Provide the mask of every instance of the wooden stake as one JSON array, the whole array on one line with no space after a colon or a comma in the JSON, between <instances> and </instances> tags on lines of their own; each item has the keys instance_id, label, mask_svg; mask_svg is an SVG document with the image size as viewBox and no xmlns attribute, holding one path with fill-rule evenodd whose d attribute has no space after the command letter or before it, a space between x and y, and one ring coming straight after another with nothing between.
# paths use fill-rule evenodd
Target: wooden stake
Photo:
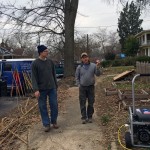
<instances>
[{"instance_id":1,"label":"wooden stake","mask_svg":"<svg viewBox=\"0 0 150 150\"><path fill-rule=\"evenodd\" d=\"M14 133L14 132L9 129L8 130L9 132L19 139L27 145L27 142L23 139L20 137L18 137L20 136Z\"/></svg>"}]
</instances>

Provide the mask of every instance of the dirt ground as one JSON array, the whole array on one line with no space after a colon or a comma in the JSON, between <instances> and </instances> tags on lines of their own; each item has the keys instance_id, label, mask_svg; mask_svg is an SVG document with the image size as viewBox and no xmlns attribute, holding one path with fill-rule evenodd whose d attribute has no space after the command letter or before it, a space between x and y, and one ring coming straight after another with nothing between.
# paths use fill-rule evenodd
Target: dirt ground
<instances>
[{"instance_id":1,"label":"dirt ground","mask_svg":"<svg viewBox=\"0 0 150 150\"><path fill-rule=\"evenodd\" d=\"M64 109L59 111L58 123L61 127L57 130L55 129L51 129L51 131L47 133L43 132L41 123L30 128L29 133L29 148L31 149L46 150L54 149L52 150L102 150L101 139L102 138L101 129L98 125L97 122L97 118L96 114L95 114L93 123L83 124L81 124L80 115L79 105L78 100L78 88L76 87L72 87L67 90L69 95L67 99L64 100L63 105ZM20 150L25 150L26 146L25 145L21 145Z\"/></svg>"},{"instance_id":2,"label":"dirt ground","mask_svg":"<svg viewBox=\"0 0 150 150\"><path fill-rule=\"evenodd\" d=\"M113 72L106 70L103 75L99 78L97 80L96 90L97 98L96 104L97 114L102 131L103 137L103 147L104 147L109 150L110 149L111 150L112 148L112 142L116 143L116 146L117 150L124 150L125 143L124 139L125 131L129 128L122 128L119 140L118 139L118 131L121 126L127 123L128 123L129 114L128 111L128 107L132 105L132 101L131 100L127 100L125 101L127 105L127 109L124 108L122 104L120 106L119 104L120 98L119 100L118 94L114 95L109 95L108 97L104 91L104 87L105 88L115 89L114 88L113 84L112 86L113 78L118 72L117 71ZM142 103L138 101L136 101L136 105L139 105L140 107L144 105L149 105L149 103ZM133 148L133 150L150 150L147 148ZM123 145L120 145L120 141L121 143ZM121 70L120 74L122 72Z\"/></svg>"},{"instance_id":3,"label":"dirt ground","mask_svg":"<svg viewBox=\"0 0 150 150\"><path fill-rule=\"evenodd\" d=\"M46 133L43 130L39 115L36 109L34 113L29 114L28 118L24 118L24 125L22 125L22 128L27 128L23 130L25 131L21 131L22 133L18 133L20 138L26 140L28 144L26 144L17 138L14 138L14 140L10 142L9 141L9 139L4 142L3 143L3 147L1 144L1 149L10 150L8 149L23 150L51 150L49 149L58 150L103 150L104 148L102 144L102 133L101 129L99 125L99 121L96 111L93 118L93 123L82 124L81 119L78 96L78 87L75 87L74 82L74 78L70 79L72 80L65 79L67 80L61 81L60 86L58 91L59 103L59 110L58 125L61 127L57 130L52 128L50 132ZM13 110L14 114L7 117L11 118L17 114L18 114L18 110ZM33 103L32 105L36 104L36 99L32 99ZM2 136L6 137L8 133ZM32 120L30 125L29 120L31 120ZM4 139L0 139L1 142ZM21 104L23 105L21 106L25 105L27 104ZM30 116L32 118L30 119L29 118ZM7 143L10 143L9 146ZM28 127L27 125L28 122ZM16 129L11 129L14 130Z\"/></svg>"},{"instance_id":4,"label":"dirt ground","mask_svg":"<svg viewBox=\"0 0 150 150\"><path fill-rule=\"evenodd\" d=\"M5 150L52 150L50 149L57 150L124 150L118 142L118 128L122 125L126 123L128 116L128 111L123 109L122 105L119 111L118 97L117 95L107 96L105 95L104 88L112 86L111 81L112 83L112 77L111 79L107 76L111 74L106 72L96 79L95 102L95 111L93 119L93 123L81 124L80 115L79 103L78 96L78 87L75 86L74 78L62 79L59 83L58 95L59 105L59 112L58 123L60 127L58 130L52 129L47 133L43 132L42 126L37 107L30 113L28 117L24 118L23 122L21 122L21 128L20 132L16 132L22 139L26 139L27 144L25 144L15 136L11 137L9 132L7 132L0 137L0 143L4 137L8 136L8 138L1 144L0 149ZM11 118L15 117L21 113L17 110L13 110L11 115L7 117ZM27 103L31 103L32 108L37 101L34 99L29 99L31 100ZM25 101L22 105L23 107L28 106ZM124 144L123 133L121 136L122 143ZM137 148L133 150L143 150ZM2 129L2 126L0 126L0 129ZM11 130L16 130L15 128ZM19 127L16 128L20 129ZM24 109L21 110L24 111ZM2 117L1 120L2 123Z\"/></svg>"}]
</instances>

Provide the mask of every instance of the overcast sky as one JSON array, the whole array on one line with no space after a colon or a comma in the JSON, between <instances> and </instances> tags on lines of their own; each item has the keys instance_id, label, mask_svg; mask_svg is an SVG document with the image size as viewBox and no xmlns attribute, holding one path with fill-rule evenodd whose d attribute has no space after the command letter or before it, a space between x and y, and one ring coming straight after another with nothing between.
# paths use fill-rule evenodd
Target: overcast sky
<instances>
[{"instance_id":1,"label":"overcast sky","mask_svg":"<svg viewBox=\"0 0 150 150\"><path fill-rule=\"evenodd\" d=\"M106 28L109 30L117 31L117 27L118 19L120 15L120 11L122 11L122 7L121 4L109 4L105 1L107 0L79 0L78 12L76 22L76 26L77 30L83 31L85 34L90 33L96 32L98 27L102 28ZM144 30L149 29L150 29L150 12L148 16L148 14L145 13L140 17L144 20L142 26Z\"/></svg>"},{"instance_id":2,"label":"overcast sky","mask_svg":"<svg viewBox=\"0 0 150 150\"><path fill-rule=\"evenodd\" d=\"M108 0L79 0L78 12L77 15L76 22L75 26L77 30L81 31L85 34L91 34L97 32L98 28L106 28L109 30L115 31L117 30L117 26L118 20L120 13L121 10L122 12L122 8L121 4L108 4L106 1ZM149 29L150 29L150 13L146 13L148 14L143 14L141 18L144 20L142 26L144 30ZM16 1L17 5L19 3L26 3L30 0L23 0L25 1L17 0L10 0L8 1L12 2ZM119 0L114 0L117 1Z\"/></svg>"}]
</instances>

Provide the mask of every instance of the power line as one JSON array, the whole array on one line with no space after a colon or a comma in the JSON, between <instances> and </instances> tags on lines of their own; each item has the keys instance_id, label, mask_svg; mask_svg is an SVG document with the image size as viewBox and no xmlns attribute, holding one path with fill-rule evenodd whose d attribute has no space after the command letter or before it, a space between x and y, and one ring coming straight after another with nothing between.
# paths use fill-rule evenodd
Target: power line
<instances>
[{"instance_id":1,"label":"power line","mask_svg":"<svg viewBox=\"0 0 150 150\"><path fill-rule=\"evenodd\" d=\"M118 26L116 25L111 25L107 26L103 26L91 27L75 27L78 28L96 28L103 27L107 27Z\"/></svg>"},{"instance_id":2,"label":"power line","mask_svg":"<svg viewBox=\"0 0 150 150\"><path fill-rule=\"evenodd\" d=\"M92 27L93 26L89 27L91 26L87 27L89 26L85 27L75 27L78 28L95 28L104 27L108 27L119 26L117 25L110 25L106 26L102 26ZM150 21L150 20L146 20L142 22L146 22Z\"/></svg>"},{"instance_id":3,"label":"power line","mask_svg":"<svg viewBox=\"0 0 150 150\"><path fill-rule=\"evenodd\" d=\"M75 27L75 28L99 28L99 27L106 27L107 29L108 27L118 26L118 25L108 25L108 26L96 26L94 27L94 26L92 27L92 26L88 26L86 27L86 26L83 26L83 27ZM17 24L7 23L8 25L16 25ZM5 22L0 22L0 24L2 24L5 25L6 23ZM0 30L12 30L12 29L0 29ZM142 22L147 22L150 21L150 20L146 20ZM15 29L15 30L18 30L18 29ZM13 30L14 30L14 29Z\"/></svg>"}]
</instances>

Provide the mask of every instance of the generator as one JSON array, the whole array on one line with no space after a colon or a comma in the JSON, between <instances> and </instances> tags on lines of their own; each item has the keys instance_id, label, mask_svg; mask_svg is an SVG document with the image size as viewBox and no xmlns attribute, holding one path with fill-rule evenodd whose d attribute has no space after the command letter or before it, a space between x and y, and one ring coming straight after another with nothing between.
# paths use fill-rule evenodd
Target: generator
<instances>
[{"instance_id":1,"label":"generator","mask_svg":"<svg viewBox=\"0 0 150 150\"><path fill-rule=\"evenodd\" d=\"M128 129L125 133L125 140L126 148L138 147L149 148L150 148L150 108L147 107L135 108L135 92L134 83L136 78L139 77L146 76L150 76L150 74L137 74L133 77L132 82L132 106L129 107L129 118Z\"/></svg>"}]
</instances>

